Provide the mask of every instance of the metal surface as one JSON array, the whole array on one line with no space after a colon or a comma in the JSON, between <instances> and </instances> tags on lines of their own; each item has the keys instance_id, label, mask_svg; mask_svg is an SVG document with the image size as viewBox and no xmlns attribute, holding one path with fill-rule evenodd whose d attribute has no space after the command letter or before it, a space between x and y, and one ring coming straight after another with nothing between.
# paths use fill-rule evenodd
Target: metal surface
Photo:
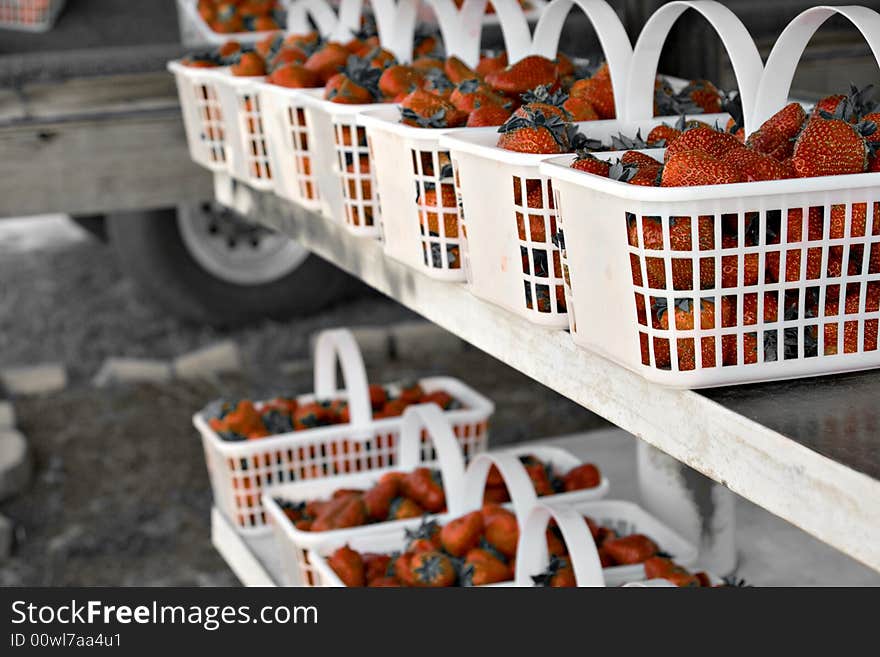
<instances>
[{"instance_id":1,"label":"metal surface","mask_svg":"<svg viewBox=\"0 0 880 657\"><path fill-rule=\"evenodd\" d=\"M880 571L880 451L870 428L874 416L868 401L869 390L880 391L880 372L701 392L674 390L648 383L639 376L603 358L574 346L567 332L542 329L470 295L463 286L437 282L385 257L380 244L350 236L343 228L271 194L256 192L239 184L232 195L236 208L250 219L281 231L312 251L479 348L600 415L757 504ZM851 395L856 405L840 403Z\"/></svg>"}]
</instances>

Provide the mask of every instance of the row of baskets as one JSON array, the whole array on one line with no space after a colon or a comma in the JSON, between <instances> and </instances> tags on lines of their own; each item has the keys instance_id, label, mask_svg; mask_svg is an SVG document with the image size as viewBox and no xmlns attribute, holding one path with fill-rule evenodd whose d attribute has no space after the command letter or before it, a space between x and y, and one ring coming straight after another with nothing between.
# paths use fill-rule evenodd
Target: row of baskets
<instances>
[{"instance_id":1,"label":"row of baskets","mask_svg":"<svg viewBox=\"0 0 880 657\"><path fill-rule=\"evenodd\" d=\"M200 164L317 211L362 237L382 239L386 254L434 278L467 284L471 292L545 327L570 330L575 343L606 356L653 381L672 386L693 388L851 371L880 365L877 336L880 313L880 258L863 258L862 267L833 272L828 260L858 250L880 254L880 199L876 173L672 189L633 186L571 170L572 157L514 153L498 148L495 128L429 129L402 125L397 105L340 105L324 100L321 90L284 89L253 78L234 78L225 70L190 69L172 62L178 81L191 154ZM650 17L633 49L614 11L602 0L553 0L545 9L532 37L517 3L495 2L511 62L530 52L554 57L565 16L574 5L587 14L601 42L614 87L618 120L578 123L583 135L608 142L612 135L643 133L676 117L653 117L654 84L661 47L677 19L687 10L698 11L716 30L734 64L747 135L785 104L795 69L812 34L833 14L848 18L880 53L880 14L862 7L816 7L801 14L782 32L765 66L747 30L731 10L713 1L669 2ZM830 235L828 220L820 237L806 227L812 216L845 216L844 235ZM680 321L657 322L651 308L692 308ZM437 12L451 21L442 32L450 34L469 6L458 12ZM455 51L469 64L479 50L461 43ZM645 229L660 233L662 245L646 244ZM706 123L727 122L728 114L700 116ZM771 262L795 276L769 276ZM859 234L853 218L867 215L867 228ZM735 226L736 239L722 239L721 228ZM816 277L806 263L821 258L821 273ZM846 312L830 311L827 300L839 300ZM754 282L743 276L754 265L761 273ZM405 46L386 44L400 58ZM598 154L612 160L621 153ZM783 309L771 316L770 305Z\"/></svg>"},{"instance_id":2,"label":"row of baskets","mask_svg":"<svg viewBox=\"0 0 880 657\"><path fill-rule=\"evenodd\" d=\"M350 420L343 424L307 428L282 434L231 441L211 421L211 411L198 412L193 420L202 437L216 506L244 536L274 534L285 586L341 586L343 581L333 567L333 554L342 548L366 554L407 552L415 533L436 544L437 558L465 561L465 550L478 549L506 568L504 577L495 576L494 585L532 585L531 578L548 569L547 522L553 517L566 559L578 586L618 585L645 580L645 556L616 562L600 556L598 532L623 538L633 535L645 536L657 555L669 555L679 567L691 567L698 557L696 547L634 503L603 500L611 484L596 466L584 464L563 449L534 444L488 453L488 426L493 404L459 381L447 378L422 379L419 383L426 392L443 388L457 403L447 411L435 404L412 404L398 417L374 418L369 411L372 401L361 356L350 332L341 329L322 332L316 341L314 394L297 396L295 403L303 407L316 400L346 402ZM478 543L476 537L453 557L439 539L425 534L423 529L454 523L460 518L500 508L514 526L502 543L488 530ZM403 484L382 498L381 483L427 468L438 473L430 476L441 496L415 513L388 513L402 497ZM353 499L365 515L356 521L344 520L346 499ZM335 378L338 366L346 380L340 390Z\"/></svg>"},{"instance_id":3,"label":"row of baskets","mask_svg":"<svg viewBox=\"0 0 880 657\"><path fill-rule=\"evenodd\" d=\"M0 0L0 29L7 29L19 31L38 32L44 32L51 29L65 4L65 0Z\"/></svg>"}]
</instances>

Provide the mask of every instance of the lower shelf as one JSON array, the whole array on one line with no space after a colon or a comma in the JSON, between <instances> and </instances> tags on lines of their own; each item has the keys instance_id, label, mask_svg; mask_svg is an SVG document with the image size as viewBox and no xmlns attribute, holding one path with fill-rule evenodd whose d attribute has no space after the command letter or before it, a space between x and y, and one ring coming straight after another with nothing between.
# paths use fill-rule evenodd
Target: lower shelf
<instances>
[{"instance_id":1,"label":"lower shelf","mask_svg":"<svg viewBox=\"0 0 880 657\"><path fill-rule=\"evenodd\" d=\"M233 526L215 506L211 513L211 539L214 546L244 586L277 587L281 581L281 566L279 562L274 536L270 534L252 538L247 538L237 533Z\"/></svg>"}]
</instances>

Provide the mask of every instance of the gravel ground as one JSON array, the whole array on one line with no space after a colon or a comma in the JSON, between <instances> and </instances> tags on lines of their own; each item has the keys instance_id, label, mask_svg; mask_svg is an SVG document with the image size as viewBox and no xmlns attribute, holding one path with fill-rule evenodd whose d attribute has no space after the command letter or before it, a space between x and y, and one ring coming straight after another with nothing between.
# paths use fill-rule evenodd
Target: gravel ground
<instances>
[{"instance_id":1,"label":"gravel ground","mask_svg":"<svg viewBox=\"0 0 880 657\"><path fill-rule=\"evenodd\" d=\"M311 374L284 375L278 365L282 362L307 358L309 335L325 327L390 323L413 316L390 300L374 296L347 303L311 318L286 324L265 322L241 330L224 332L181 323L165 315L121 276L109 250L94 242L79 240L28 251L0 250L0 366L51 361L65 362L72 379L68 390L50 397L15 400L19 426L28 437L35 453L36 478L29 492L0 505L0 512L13 519L18 528L14 557L0 566L0 585L232 585L237 581L211 547L209 537L210 490L200 444L189 419L208 400L221 396L258 396L277 391L303 392L311 389ZM496 445L535 437L580 431L603 423L595 416L479 351L468 350L452 358L443 355L434 362L391 361L369 367L372 380L389 381L442 372L459 377L491 397L497 405L491 442ZM106 356L169 358L224 338L233 338L244 352L245 368L239 375L200 383L125 386L96 390L88 383Z\"/></svg>"}]
</instances>

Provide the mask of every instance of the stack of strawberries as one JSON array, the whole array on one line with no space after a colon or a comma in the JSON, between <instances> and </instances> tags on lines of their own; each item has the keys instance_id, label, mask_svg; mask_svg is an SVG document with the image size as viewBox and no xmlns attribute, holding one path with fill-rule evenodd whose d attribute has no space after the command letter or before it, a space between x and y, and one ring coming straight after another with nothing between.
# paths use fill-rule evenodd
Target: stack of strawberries
<instances>
[{"instance_id":1,"label":"stack of strawberries","mask_svg":"<svg viewBox=\"0 0 880 657\"><path fill-rule=\"evenodd\" d=\"M350 422L350 411L346 401L339 399L299 403L295 398L277 397L271 400L256 404L248 399L235 402L217 401L210 404L202 411L211 427L223 440L230 441L254 440L275 435ZM408 406L423 403L436 403L443 411L463 408L462 404L442 389L427 394L418 383L408 383L395 388L396 392L381 385L371 383L369 390L374 420L401 416Z\"/></svg>"},{"instance_id":2,"label":"stack of strawberries","mask_svg":"<svg viewBox=\"0 0 880 657\"><path fill-rule=\"evenodd\" d=\"M513 580L515 570L519 533L516 517L511 511L494 504L485 504L481 509L455 519L441 526L435 521L424 521L418 529L406 533L407 540L402 551L390 554L376 553L360 553L347 546L336 549L327 562L347 587L425 587L478 586ZM663 556L655 542L643 534L618 535L615 530L598 525L591 517L583 517L597 546L603 567L642 564L647 564L654 558ZM545 533L551 561L547 571L533 578L537 586L571 587L576 585L567 547L556 524L552 522ZM651 577L677 577L682 585L694 585L680 573L678 566L670 562L652 564ZM698 576L693 576L696 581L703 582Z\"/></svg>"},{"instance_id":3,"label":"stack of strawberries","mask_svg":"<svg viewBox=\"0 0 880 657\"><path fill-rule=\"evenodd\" d=\"M275 500L299 530L318 532L397 520L420 517L425 514L445 512L446 503L440 472L422 467L408 473L390 472L382 476L374 486L366 490L346 488L334 491L330 499L301 501ZM553 468L530 455L519 458L526 468L538 496L593 488L599 485L602 477L594 464L583 464L563 474L554 473ZM501 503L509 501L510 497L499 472L493 467L488 478L484 499L485 503Z\"/></svg>"},{"instance_id":4,"label":"stack of strawberries","mask_svg":"<svg viewBox=\"0 0 880 657\"><path fill-rule=\"evenodd\" d=\"M279 30L282 7L279 0L198 0L197 10L202 18L214 32L221 34L229 34L245 32L258 32Z\"/></svg>"}]
</instances>

